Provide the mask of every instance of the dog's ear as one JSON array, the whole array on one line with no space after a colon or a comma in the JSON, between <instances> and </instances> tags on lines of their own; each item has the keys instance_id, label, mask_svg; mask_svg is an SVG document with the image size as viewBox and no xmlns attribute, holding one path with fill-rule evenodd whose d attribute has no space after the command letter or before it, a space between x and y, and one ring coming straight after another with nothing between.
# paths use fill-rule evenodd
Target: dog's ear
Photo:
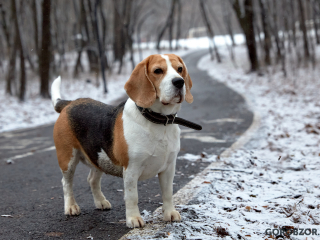
<instances>
[{"instance_id":1,"label":"dog's ear","mask_svg":"<svg viewBox=\"0 0 320 240\"><path fill-rule=\"evenodd\" d=\"M179 60L184 66L182 74L183 79L184 77L186 88L186 93L185 98L186 102L190 103L190 105L193 101L193 97L191 93L191 89L193 84L189 74L186 66L183 60L178 56Z\"/></svg>"},{"instance_id":2,"label":"dog's ear","mask_svg":"<svg viewBox=\"0 0 320 240\"><path fill-rule=\"evenodd\" d=\"M124 87L129 97L139 106L144 108L148 108L152 106L156 99L156 92L155 88L148 75L148 66L150 57L148 57L138 64L133 71L129 79L126 83Z\"/></svg>"}]
</instances>

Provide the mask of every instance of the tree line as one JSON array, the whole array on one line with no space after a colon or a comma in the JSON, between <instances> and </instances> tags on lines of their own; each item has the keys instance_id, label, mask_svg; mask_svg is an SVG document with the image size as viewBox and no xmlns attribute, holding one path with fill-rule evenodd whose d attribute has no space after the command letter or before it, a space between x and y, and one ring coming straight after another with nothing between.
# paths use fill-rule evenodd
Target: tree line
<instances>
[{"instance_id":1,"label":"tree line","mask_svg":"<svg viewBox=\"0 0 320 240\"><path fill-rule=\"evenodd\" d=\"M40 82L39 93L44 98L50 97L49 88L49 79L63 71L67 71L67 65L66 54L72 52L76 53L75 63L72 70L73 77L79 77L84 70L83 55L87 56L90 72L102 78L104 92L107 92L107 73L115 72L121 74L125 59L127 55L133 70L137 62L134 56L134 51L139 51L139 61L143 58L141 47L141 42L155 41L155 47L160 51L162 39L166 39L169 43L169 50L175 50L180 48L179 41L172 41L178 39L187 38L191 29L204 28L210 41L209 49L212 57L216 59L218 63L222 61L218 48L214 40L215 36L220 34L229 35L232 44L227 46L233 59L233 48L236 44L234 35L243 32L251 66L251 71L258 71L273 64L278 64L286 75L286 65L289 54L296 54L298 61L298 65L309 63L316 66L316 45L320 44L319 22L320 0L168 0L69 0L12 0L0 2L0 50L1 54L0 63L5 72L5 93L11 95L16 95L22 102L25 98L28 76L32 75L38 77ZM114 62L119 62L116 70ZM138 47L134 48L135 42Z\"/></svg>"}]
</instances>

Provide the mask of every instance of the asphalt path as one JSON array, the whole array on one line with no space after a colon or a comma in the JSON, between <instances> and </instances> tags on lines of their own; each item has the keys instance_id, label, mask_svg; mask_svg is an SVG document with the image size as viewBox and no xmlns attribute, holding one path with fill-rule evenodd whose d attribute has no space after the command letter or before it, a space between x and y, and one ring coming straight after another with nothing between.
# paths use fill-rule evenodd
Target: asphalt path
<instances>
[{"instance_id":1,"label":"asphalt path","mask_svg":"<svg viewBox=\"0 0 320 240\"><path fill-rule=\"evenodd\" d=\"M75 198L81 209L81 215L70 217L63 215L63 194L61 182L62 177L56 157L52 135L53 125L47 125L35 128L10 132L0 134L0 215L11 215L7 217L0 217L0 239L88 239L89 235L96 239L118 239L129 231L125 224L125 207L123 197L123 184L122 179L112 176L104 175L102 179L102 190L106 197L112 203L112 210L103 211L95 209L89 185L86 181L89 169L80 163L76 170L74 185ZM231 145L251 124L253 115L247 107L243 98L238 94L221 83L211 79L205 71L201 71L196 67L199 60L206 52L202 50L189 54L183 58L188 68L193 84L192 93L194 97L194 104L184 103L178 116L199 123L204 127L200 132L182 127L180 157L187 153L198 154L204 152L218 155ZM153 211L161 205L161 194L158 179L156 177L139 183L139 210ZM174 192L176 192L191 180L193 176L202 171L209 164L201 161L192 162L178 158L174 183ZM7 159L13 159L13 164L7 164Z\"/></svg>"}]
</instances>

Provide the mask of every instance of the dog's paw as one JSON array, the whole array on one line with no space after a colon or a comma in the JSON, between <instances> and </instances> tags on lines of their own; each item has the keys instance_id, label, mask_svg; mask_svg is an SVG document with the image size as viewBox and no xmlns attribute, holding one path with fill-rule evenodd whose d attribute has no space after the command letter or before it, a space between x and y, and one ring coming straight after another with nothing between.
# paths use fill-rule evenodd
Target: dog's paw
<instances>
[{"instance_id":1,"label":"dog's paw","mask_svg":"<svg viewBox=\"0 0 320 240\"><path fill-rule=\"evenodd\" d=\"M105 199L101 201L95 201L95 205L97 209L101 209L102 210L107 209L111 209L112 207L111 203L107 200Z\"/></svg>"},{"instance_id":2,"label":"dog's paw","mask_svg":"<svg viewBox=\"0 0 320 240\"><path fill-rule=\"evenodd\" d=\"M163 220L166 221L181 221L181 217L178 211L174 210L170 211L164 211L163 216Z\"/></svg>"},{"instance_id":3,"label":"dog's paw","mask_svg":"<svg viewBox=\"0 0 320 240\"><path fill-rule=\"evenodd\" d=\"M127 217L126 222L127 227L131 228L135 228L144 227L145 224L143 220L140 216L136 217Z\"/></svg>"},{"instance_id":4,"label":"dog's paw","mask_svg":"<svg viewBox=\"0 0 320 240\"><path fill-rule=\"evenodd\" d=\"M74 205L70 205L66 207L65 208L65 215L79 215L81 211L79 206L76 204L72 204Z\"/></svg>"}]
</instances>

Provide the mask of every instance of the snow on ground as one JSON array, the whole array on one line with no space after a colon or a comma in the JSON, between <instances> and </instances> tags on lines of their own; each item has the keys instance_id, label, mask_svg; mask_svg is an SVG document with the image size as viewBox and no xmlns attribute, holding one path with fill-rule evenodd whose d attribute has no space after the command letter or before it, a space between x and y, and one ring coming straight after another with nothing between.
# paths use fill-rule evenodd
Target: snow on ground
<instances>
[{"instance_id":1,"label":"snow on ground","mask_svg":"<svg viewBox=\"0 0 320 240\"><path fill-rule=\"evenodd\" d=\"M39 96L39 89L40 89L38 77L34 79L29 75L27 85L26 101L22 103L19 102L16 97L12 97L4 94L5 85L5 81L0 81L0 103L0 132L38 126L55 122L59 115L54 110L50 99L44 99ZM75 53L66 55L66 60L69 64L68 65L69 72L61 72L62 81L61 90L61 95L63 99L71 100L84 97L89 97L105 103L109 103L125 95L124 84L128 80L132 70L131 63L126 58L126 63L120 76L117 73L117 66L114 66L114 73L106 77L107 81L108 93L103 95L103 86L101 76L98 81L95 76L86 72L80 73L78 77L74 79L70 71L73 71L76 57ZM158 52L156 50L143 50L143 58ZM182 56L189 52L188 50L181 50L172 52ZM87 59L85 54L83 54L82 61L86 70L88 65ZM137 52L135 55L135 60L139 59ZM2 71L2 78L4 79L5 73ZM50 80L50 88L52 82L54 79ZM90 84L85 80L90 79Z\"/></svg>"},{"instance_id":2,"label":"snow on ground","mask_svg":"<svg viewBox=\"0 0 320 240\"><path fill-rule=\"evenodd\" d=\"M261 120L261 126L253 138L244 147L233 152L231 156L222 160L219 170L212 170L207 176L194 200L187 205L178 205L177 209L181 213L183 221L179 223L168 224L159 236L169 239L218 239L223 237L227 239L274 239L281 234L279 229L285 228L293 231L293 234L285 236L290 239L319 239L315 232L320 235L320 110L320 88L319 69L298 68L286 78L282 78L282 73L271 67L267 73L260 77L255 74L245 74L249 71L245 47L239 46L235 48L237 68L230 61L226 50L222 50L224 61L220 64L211 61L209 56L203 57L198 64L199 68L206 70L214 78L224 83L231 88L246 96L255 112L259 113ZM188 154L182 157L193 162L200 159L211 162L217 161L217 156L209 156L205 158ZM298 228L307 229L304 236L296 235L302 232ZM273 236L266 234L266 229L272 229L267 231Z\"/></svg>"}]
</instances>

